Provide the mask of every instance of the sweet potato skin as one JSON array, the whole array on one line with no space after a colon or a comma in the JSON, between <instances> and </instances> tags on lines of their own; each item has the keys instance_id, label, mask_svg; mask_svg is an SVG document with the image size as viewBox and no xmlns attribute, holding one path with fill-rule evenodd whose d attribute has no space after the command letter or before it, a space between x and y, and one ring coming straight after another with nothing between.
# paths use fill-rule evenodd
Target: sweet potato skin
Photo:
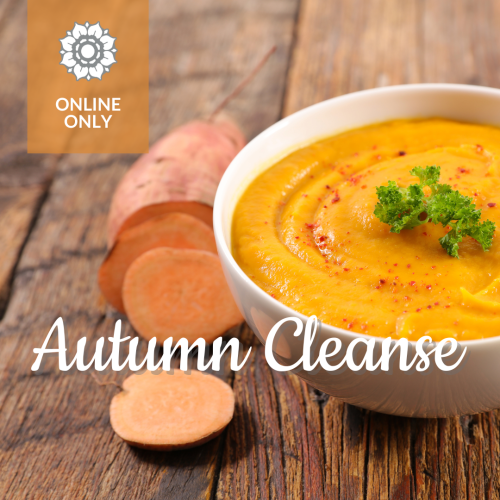
<instances>
[{"instance_id":1,"label":"sweet potato skin","mask_svg":"<svg viewBox=\"0 0 500 500\"><path fill-rule=\"evenodd\" d=\"M111 248L124 223L137 212L150 205L163 205L166 209L169 202L190 202L207 207L213 207L216 190L222 176L232 160L245 144L245 138L236 125L224 114L212 122L202 121L192 121L172 131L153 145L148 153L140 157L122 179L113 196L108 221L108 248Z\"/></svg>"}]
</instances>

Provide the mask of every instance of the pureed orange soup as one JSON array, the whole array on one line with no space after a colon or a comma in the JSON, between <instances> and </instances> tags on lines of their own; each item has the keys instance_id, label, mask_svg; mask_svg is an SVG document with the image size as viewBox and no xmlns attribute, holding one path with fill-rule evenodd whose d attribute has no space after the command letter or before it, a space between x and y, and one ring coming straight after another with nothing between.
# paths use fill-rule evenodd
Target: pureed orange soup
<instances>
[{"instance_id":1,"label":"pureed orange soup","mask_svg":"<svg viewBox=\"0 0 500 500\"><path fill-rule=\"evenodd\" d=\"M299 149L278 162L253 181L239 201L234 214L232 231L233 255L243 270L259 287L284 304L308 316L315 314L325 323L358 332L383 337L406 337L414 341L426 334L437 340L452 336L462 341L500 335L500 242L496 233L491 249L486 253L473 238L466 237L460 245L459 260L449 256L438 241L447 231L442 226L428 223L398 234L390 233L390 226L379 221L373 213L377 200L375 188L394 179L402 188L419 181L408 173L414 166L441 166L440 181L473 198L477 208L483 209L482 220L489 219L500 228L500 128L437 119L423 119L386 122L346 132Z\"/></svg>"}]
</instances>

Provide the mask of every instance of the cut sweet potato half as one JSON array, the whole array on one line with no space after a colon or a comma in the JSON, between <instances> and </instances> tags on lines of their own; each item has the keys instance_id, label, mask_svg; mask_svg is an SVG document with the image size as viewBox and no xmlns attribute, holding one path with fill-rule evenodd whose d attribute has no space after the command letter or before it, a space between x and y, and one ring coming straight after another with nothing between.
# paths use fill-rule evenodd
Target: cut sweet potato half
<instances>
[{"instance_id":1,"label":"cut sweet potato half","mask_svg":"<svg viewBox=\"0 0 500 500\"><path fill-rule=\"evenodd\" d=\"M186 248L197 249L217 253L214 235L212 229L195 217L180 213L171 213L154 217L138 225L121 232L100 268L98 278L100 288L107 301L120 312L125 312L122 297L122 287L126 271L135 259L149 250L160 247Z\"/></svg>"},{"instance_id":2,"label":"cut sweet potato half","mask_svg":"<svg viewBox=\"0 0 500 500\"><path fill-rule=\"evenodd\" d=\"M144 253L131 264L126 274L122 290L122 296L127 316L138 333L147 340L156 337L158 343L163 343L168 337L173 337L174 342L181 338L187 338L190 343L201 337L210 343L231 327L241 322L243 318L236 305L224 277L222 267L218 257L212 253L200 250L165 248L157 248Z\"/></svg>"},{"instance_id":3,"label":"cut sweet potato half","mask_svg":"<svg viewBox=\"0 0 500 500\"><path fill-rule=\"evenodd\" d=\"M108 248L111 248L124 225L128 228L136 220L142 221L151 213L157 215L166 211L185 211L207 222L207 216L212 209L218 184L229 164L246 143L245 138L237 125L228 117L221 114L211 121L194 121L184 124L158 140L150 149L148 153L140 157L122 178L113 196L108 219ZM150 209L145 207L156 206ZM178 207L183 204L183 208Z\"/></svg>"},{"instance_id":4,"label":"cut sweet potato half","mask_svg":"<svg viewBox=\"0 0 500 500\"><path fill-rule=\"evenodd\" d=\"M148 371L142 374L134 374L127 378L123 385L123 391L117 394L111 402L110 415L111 424L115 432L130 445L147 449L164 451L189 448L202 444L220 435L233 417L234 409L234 394L230 386L213 375L207 375L194 370L189 374L175 369L173 374L162 372L155 374Z\"/></svg>"}]
</instances>

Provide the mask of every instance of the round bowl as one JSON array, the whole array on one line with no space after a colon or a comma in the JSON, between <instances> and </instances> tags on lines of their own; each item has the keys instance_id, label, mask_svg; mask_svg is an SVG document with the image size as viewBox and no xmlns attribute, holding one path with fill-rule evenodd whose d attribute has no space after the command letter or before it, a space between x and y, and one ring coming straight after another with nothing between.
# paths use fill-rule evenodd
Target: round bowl
<instances>
[{"instance_id":1,"label":"round bowl","mask_svg":"<svg viewBox=\"0 0 500 500\"><path fill-rule=\"evenodd\" d=\"M273 325L284 318L295 317L305 323L307 318L271 297L256 285L240 268L231 254L231 232L233 212L238 199L252 180L281 157L300 147L317 139L374 123L403 118L440 117L467 122L500 125L500 90L475 86L447 84L418 84L388 87L358 92L325 101L300 111L276 123L251 141L235 158L224 175L217 192L214 208L214 229L219 254L226 277L234 297L249 326L264 344ZM467 355L456 370L449 372L438 370L431 356L431 368L423 372L400 370L397 356L389 372L352 371L347 369L331 372L321 368L313 371L298 370L294 372L312 386L353 405L385 413L413 417L445 417L486 411L500 407L500 336L486 339L460 342L461 348L467 348ZM294 336L295 326L281 329L272 346L276 360L284 365L291 365L301 358L303 351L303 335ZM332 336L340 339L344 348L352 341L359 338L376 339L377 349L384 339L355 333L322 323L317 336L319 344Z\"/></svg>"}]
</instances>

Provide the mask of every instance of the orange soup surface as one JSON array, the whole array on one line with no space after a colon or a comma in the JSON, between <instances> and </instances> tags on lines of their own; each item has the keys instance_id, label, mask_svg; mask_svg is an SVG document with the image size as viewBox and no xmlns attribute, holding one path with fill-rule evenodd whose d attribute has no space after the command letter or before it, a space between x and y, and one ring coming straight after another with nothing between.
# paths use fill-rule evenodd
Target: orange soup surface
<instances>
[{"instance_id":1,"label":"orange soup surface","mask_svg":"<svg viewBox=\"0 0 500 500\"><path fill-rule=\"evenodd\" d=\"M259 175L247 188L237 205L233 218L232 237L233 255L245 273L261 288L280 302L308 316L315 315L325 323L353 331L381 337L406 337L412 341L429 334L436 341L450 336L462 341L500 335L500 243L497 232L500 224L500 128L439 119L392 121L346 132L314 143L290 154ZM477 208L482 209L482 220L488 219L496 223L497 229L491 249L485 252L475 240L467 236L460 245L459 259L448 256L438 239L446 234L446 228L429 222L398 234L390 233L390 226L379 221L373 213L377 201L376 188L394 179L402 188L419 181L408 172L414 167L441 166L440 181L473 198Z\"/></svg>"}]
</instances>

